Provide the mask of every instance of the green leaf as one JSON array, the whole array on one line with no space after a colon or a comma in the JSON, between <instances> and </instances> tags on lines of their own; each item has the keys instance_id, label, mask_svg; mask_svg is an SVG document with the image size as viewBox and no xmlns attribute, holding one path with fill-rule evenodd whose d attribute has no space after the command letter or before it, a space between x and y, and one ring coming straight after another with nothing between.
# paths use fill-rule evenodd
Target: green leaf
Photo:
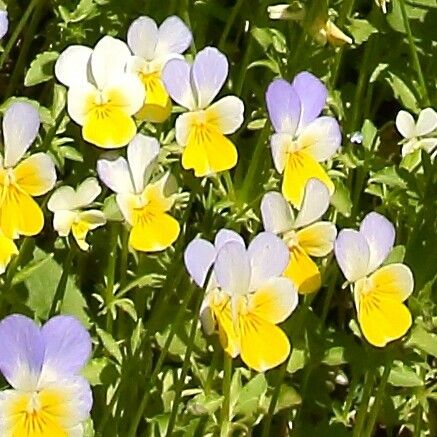
<instances>
[{"instance_id":1,"label":"green leaf","mask_svg":"<svg viewBox=\"0 0 437 437\"><path fill-rule=\"evenodd\" d=\"M265 125L267 121L267 119L265 118L259 118L261 119L256 119L249 122L247 126L247 129L252 130L257 130L262 129Z\"/></svg>"},{"instance_id":2,"label":"green leaf","mask_svg":"<svg viewBox=\"0 0 437 437\"><path fill-rule=\"evenodd\" d=\"M368 150L372 149L375 143L377 135L377 129L374 124L370 120L366 119L363 124L362 128L363 140L363 147L367 149Z\"/></svg>"},{"instance_id":3,"label":"green leaf","mask_svg":"<svg viewBox=\"0 0 437 437\"><path fill-rule=\"evenodd\" d=\"M111 195L107 197L104 199L103 212L105 216L108 221L123 221L124 219L120 211L116 202L115 195Z\"/></svg>"},{"instance_id":4,"label":"green leaf","mask_svg":"<svg viewBox=\"0 0 437 437\"><path fill-rule=\"evenodd\" d=\"M255 67L264 67L272 71L273 73L278 74L280 73L280 68L278 64L275 60L271 59L265 59L261 60L258 60L253 62L249 64L247 68L248 70Z\"/></svg>"},{"instance_id":5,"label":"green leaf","mask_svg":"<svg viewBox=\"0 0 437 437\"><path fill-rule=\"evenodd\" d=\"M114 357L119 364L121 364L123 359L122 354L120 348L118 344L112 336L112 335L105 331L99 328L96 328L98 336L99 336L101 340L104 347L109 354Z\"/></svg>"},{"instance_id":6,"label":"green leaf","mask_svg":"<svg viewBox=\"0 0 437 437\"><path fill-rule=\"evenodd\" d=\"M112 362L108 358L104 357L96 358L89 361L82 371L82 375L87 379L92 386L95 386L105 384L102 380L102 374L109 366L113 366Z\"/></svg>"},{"instance_id":7,"label":"green leaf","mask_svg":"<svg viewBox=\"0 0 437 437\"><path fill-rule=\"evenodd\" d=\"M393 167L387 167L373 174L369 181L370 182L376 182L381 183L387 185L391 187L398 187L404 189L408 186L399 174L396 167L392 166Z\"/></svg>"},{"instance_id":8,"label":"green leaf","mask_svg":"<svg viewBox=\"0 0 437 437\"><path fill-rule=\"evenodd\" d=\"M265 378L264 374L259 374L252 379L242 388L235 406L234 411L235 414L240 414L244 416L250 416L256 413L261 401L267 390L267 382Z\"/></svg>"},{"instance_id":9,"label":"green leaf","mask_svg":"<svg viewBox=\"0 0 437 437\"><path fill-rule=\"evenodd\" d=\"M41 259L34 260L29 263L14 275L14 276L10 285L15 286L23 282L36 272L39 269L44 266L53 259L53 254L48 255L48 256Z\"/></svg>"},{"instance_id":10,"label":"green leaf","mask_svg":"<svg viewBox=\"0 0 437 437\"><path fill-rule=\"evenodd\" d=\"M396 245L391 251L385 260L383 264L385 265L397 263L402 263L404 260L406 251L405 246L401 245Z\"/></svg>"},{"instance_id":11,"label":"green leaf","mask_svg":"<svg viewBox=\"0 0 437 437\"><path fill-rule=\"evenodd\" d=\"M414 371L399 361L397 361L391 371L389 376L388 381L391 385L398 387L409 387L424 386L424 381Z\"/></svg>"},{"instance_id":12,"label":"green leaf","mask_svg":"<svg viewBox=\"0 0 437 437\"><path fill-rule=\"evenodd\" d=\"M29 69L26 74L24 81L24 85L27 87L33 86L47 81L53 78L53 67L56 60L59 56L58 52L51 51L47 51L37 55L35 59L32 62Z\"/></svg>"},{"instance_id":13,"label":"green leaf","mask_svg":"<svg viewBox=\"0 0 437 437\"><path fill-rule=\"evenodd\" d=\"M420 109L420 106L417 99L415 95L411 89L401 78L388 70L386 79L389 84L393 90L395 97L400 100L403 106L408 109L415 113L418 113Z\"/></svg>"},{"instance_id":14,"label":"green leaf","mask_svg":"<svg viewBox=\"0 0 437 437\"><path fill-rule=\"evenodd\" d=\"M432 356L437 357L437 335L426 331L422 326L416 325L411 332L411 333L406 345L410 347L416 347L421 350Z\"/></svg>"},{"instance_id":15,"label":"green leaf","mask_svg":"<svg viewBox=\"0 0 437 437\"><path fill-rule=\"evenodd\" d=\"M368 40L371 34L379 32L369 21L362 19L351 19L349 25L346 25L346 27L353 38L355 44L359 45Z\"/></svg>"},{"instance_id":16,"label":"green leaf","mask_svg":"<svg viewBox=\"0 0 437 437\"><path fill-rule=\"evenodd\" d=\"M198 394L192 399L188 403L187 407L190 412L195 415L211 415L215 413L221 406L223 402L224 397L214 392L207 395L203 393Z\"/></svg>"},{"instance_id":17,"label":"green leaf","mask_svg":"<svg viewBox=\"0 0 437 437\"><path fill-rule=\"evenodd\" d=\"M279 31L273 28L264 28L254 27L250 33L266 52L272 46L276 52L281 53L287 53L287 48L285 36Z\"/></svg>"},{"instance_id":18,"label":"green leaf","mask_svg":"<svg viewBox=\"0 0 437 437\"><path fill-rule=\"evenodd\" d=\"M350 197L350 193L348 189L343 182L339 179L334 181L335 187L335 191L331 199L331 203L338 211L338 212L346 217L349 217L351 212L352 206L352 202Z\"/></svg>"},{"instance_id":19,"label":"green leaf","mask_svg":"<svg viewBox=\"0 0 437 437\"><path fill-rule=\"evenodd\" d=\"M75 148L71 146L59 146L59 151L63 158L71 160L77 162L83 162L83 157L80 151L79 151Z\"/></svg>"},{"instance_id":20,"label":"green leaf","mask_svg":"<svg viewBox=\"0 0 437 437\"><path fill-rule=\"evenodd\" d=\"M287 365L287 372L292 373L294 373L299 370L303 368L306 360L305 351L301 349L294 348L292 351L290 358Z\"/></svg>"},{"instance_id":21,"label":"green leaf","mask_svg":"<svg viewBox=\"0 0 437 437\"><path fill-rule=\"evenodd\" d=\"M281 386L277 404L275 408L275 414L281 410L284 409L293 407L302 403L302 399L300 395L293 387L288 385L282 384Z\"/></svg>"},{"instance_id":22,"label":"green leaf","mask_svg":"<svg viewBox=\"0 0 437 437\"><path fill-rule=\"evenodd\" d=\"M324 356L322 360L323 363L329 366L337 366L346 363L347 361L345 358L345 348L340 346L335 346L330 348L326 351Z\"/></svg>"}]
</instances>

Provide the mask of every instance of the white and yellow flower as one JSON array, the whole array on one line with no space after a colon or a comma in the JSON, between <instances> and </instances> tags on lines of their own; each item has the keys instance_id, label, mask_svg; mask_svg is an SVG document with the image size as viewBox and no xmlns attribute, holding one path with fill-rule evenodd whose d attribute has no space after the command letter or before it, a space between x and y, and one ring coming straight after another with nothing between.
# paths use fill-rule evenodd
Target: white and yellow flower
<instances>
[{"instance_id":1,"label":"white and yellow flower","mask_svg":"<svg viewBox=\"0 0 437 437\"><path fill-rule=\"evenodd\" d=\"M222 98L216 102L212 102L223 86L228 74L228 62L225 56L218 50L212 47L206 47L197 54L192 65L181 59L174 59L169 61L164 68L162 75L163 81L169 94L174 101L189 111L176 118L176 141L183 148L182 163L183 169L194 169L195 177L201 177L213 174L233 168L237 162L238 156L236 146L225 136L235 132L243 123L244 104L238 97L230 95Z\"/></svg>"},{"instance_id":2,"label":"white and yellow flower","mask_svg":"<svg viewBox=\"0 0 437 437\"><path fill-rule=\"evenodd\" d=\"M155 122L164 122L170 115L172 107L170 98L161 79L162 70L167 62L171 59L177 58L184 59L181 55L191 44L192 36L191 32L182 20L176 16L167 17L158 28L156 23L151 17L143 16L136 19L129 28L127 36L127 42L134 56L129 60L127 70L138 75L145 88L146 96L143 108L135 115L140 119Z\"/></svg>"},{"instance_id":3,"label":"white and yellow flower","mask_svg":"<svg viewBox=\"0 0 437 437\"><path fill-rule=\"evenodd\" d=\"M123 41L106 35L96 45L94 49L85 46L77 45L70 46L62 52L55 65L55 74L59 81L69 88L68 93L68 112L71 118L82 127L82 135L85 140L99 147L106 148L118 148L127 145L135 135L137 130L133 115L141 109L145 96L144 87L137 75L125 71L127 63L131 57L131 53L128 47Z\"/></svg>"},{"instance_id":4,"label":"white and yellow flower","mask_svg":"<svg viewBox=\"0 0 437 437\"><path fill-rule=\"evenodd\" d=\"M76 191L73 187L67 186L63 186L57 189L52 195L48 203L48 209L54 213L53 226L60 236L67 237L71 232L81 250L88 250L89 245L86 241L86 237L89 231L105 224L106 220L105 216L102 211L94 209L84 210L87 207L94 202L94 201L101 192L101 188L95 178L88 178L77 187Z\"/></svg>"},{"instance_id":5,"label":"white and yellow flower","mask_svg":"<svg viewBox=\"0 0 437 437\"><path fill-rule=\"evenodd\" d=\"M32 197L43 195L52 189L56 181L55 166L50 156L45 153L37 153L22 159L28 149L34 141L38 133L40 122L38 111L31 105L27 103L14 103L6 110L3 120L4 153L0 160L0 228L5 238L16 239L21 235L30 236L38 234L42 230L44 223L43 211ZM7 245L11 249L11 245Z\"/></svg>"},{"instance_id":6,"label":"white and yellow flower","mask_svg":"<svg viewBox=\"0 0 437 437\"><path fill-rule=\"evenodd\" d=\"M331 222L319 220L328 208L330 199L328 188L323 183L316 179L311 179L306 183L304 198L301 209L295 217L293 210L282 195L278 192L269 192L264 195L261 204L261 211L263 223L266 230L282 236L290 251L290 261L284 272L284 276L288 277L294 282L300 293L311 293L317 291L321 285L321 276L318 266L310 257L326 257L333 249L333 245L337 234L335 225Z\"/></svg>"},{"instance_id":7,"label":"white and yellow flower","mask_svg":"<svg viewBox=\"0 0 437 437\"><path fill-rule=\"evenodd\" d=\"M116 200L119 208L125 219L131 227L129 242L130 246L139 251L150 252L161 251L168 247L177 239L180 229L179 223L167 212L172 208L175 198L172 194L167 196L166 192L168 187L169 174L164 175L157 182L149 183L155 162L159 152L159 142L154 138L138 134L131 142L127 149L127 160L121 156L114 160L108 159L100 159L97 164L97 170L100 178L110 189L116 193Z\"/></svg>"}]
</instances>

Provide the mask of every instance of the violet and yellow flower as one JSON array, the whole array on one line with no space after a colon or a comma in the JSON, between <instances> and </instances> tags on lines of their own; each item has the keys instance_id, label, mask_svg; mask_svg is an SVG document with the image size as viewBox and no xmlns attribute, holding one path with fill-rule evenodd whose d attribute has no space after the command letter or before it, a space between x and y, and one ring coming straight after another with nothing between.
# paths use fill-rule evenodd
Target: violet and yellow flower
<instances>
[{"instance_id":1,"label":"violet and yellow flower","mask_svg":"<svg viewBox=\"0 0 437 437\"><path fill-rule=\"evenodd\" d=\"M298 294L292 282L287 278L281 276L289 261L289 252L284 242L272 233L262 232L254 238L247 249L240 235L232 231L224 229L217 233L214 244L202 239L195 239L187 247L185 254L185 266L193 279L200 287L204 287L208 271L214 266L201 309L201 319L205 330L209 335L217 327L221 344L227 353L233 357L240 355L245 364L256 371L263 372L280 364L286 360L290 351L290 345L287 335L276 325L287 319L297 306Z\"/></svg>"},{"instance_id":2,"label":"violet and yellow flower","mask_svg":"<svg viewBox=\"0 0 437 437\"><path fill-rule=\"evenodd\" d=\"M97 170L100 178L106 186L116 193L116 201L122 214L131 227L129 242L130 246L138 251L151 252L164 250L176 240L180 231L179 223L167 212L173 207L175 195L167 195L168 184L170 176L168 173L155 182L149 183L159 152L159 142L155 139L138 133L128 146L127 151L127 160L121 156L114 160L108 159L100 159L97 164Z\"/></svg>"},{"instance_id":3,"label":"violet and yellow flower","mask_svg":"<svg viewBox=\"0 0 437 437\"><path fill-rule=\"evenodd\" d=\"M183 148L182 163L183 169L194 169L195 177L201 177L213 174L233 168L237 162L238 156L236 146L225 136L235 132L243 123L244 104L238 97L231 95L226 96L213 103L212 102L225 83L228 73L228 62L225 56L218 50L212 47L206 47L197 54L192 65L181 59L174 59L169 61L164 68L162 75L163 81L169 94L174 101L189 111L176 118L176 141Z\"/></svg>"},{"instance_id":4,"label":"violet and yellow flower","mask_svg":"<svg viewBox=\"0 0 437 437\"><path fill-rule=\"evenodd\" d=\"M0 228L4 236L10 239L16 239L21 235L30 236L38 234L42 230L44 223L43 211L33 198L45 194L52 189L56 181L56 173L54 163L47 153L36 153L24 159L23 157L37 136L40 124L40 120L38 112L31 104L21 102L12 104L6 111L3 120L4 153L0 158ZM5 255L0 254L0 259Z\"/></svg>"},{"instance_id":5,"label":"violet and yellow flower","mask_svg":"<svg viewBox=\"0 0 437 437\"><path fill-rule=\"evenodd\" d=\"M78 437L83 435L83 423L89 416L92 404L92 393L88 382L80 374L91 353L91 338L83 326L72 316L58 316L51 319L41 328L30 319L24 316L15 314L7 317L0 322L0 371L12 388L0 392L0 433L2 437L58 437L65 436Z\"/></svg>"},{"instance_id":6,"label":"violet and yellow flower","mask_svg":"<svg viewBox=\"0 0 437 437\"><path fill-rule=\"evenodd\" d=\"M88 250L89 245L86 241L86 237L89 231L105 224L106 220L105 216L102 211L95 209L84 209L92 204L97 197L101 192L101 188L96 179L91 177L81 183L76 190L72 187L68 186L63 186L57 189L52 195L48 202L48 209L54 213L53 224L54 228L60 236L67 237L71 232L79 247L84 251Z\"/></svg>"},{"instance_id":7,"label":"violet and yellow flower","mask_svg":"<svg viewBox=\"0 0 437 437\"><path fill-rule=\"evenodd\" d=\"M143 16L136 19L129 28L127 36L128 45L133 54L128 64L127 69L139 77L144 86L146 95L143 107L136 115L137 118L157 123L165 121L170 115L172 107L170 98L161 79L162 69L169 60L177 58L183 59L182 54L190 46L192 39L192 34L183 21L177 16L167 17L158 28L156 23L151 17Z\"/></svg>"},{"instance_id":8,"label":"violet and yellow flower","mask_svg":"<svg viewBox=\"0 0 437 437\"><path fill-rule=\"evenodd\" d=\"M145 94L144 87L137 75L124 71L131 56L129 48L123 41L109 36L104 36L96 45L94 49L86 46L73 45L64 50L59 57L55 66L55 73L58 80L68 87L68 112L71 118L82 127L82 135L85 140L101 148L118 148L127 145L135 135L137 130L133 115L140 110L144 102Z\"/></svg>"},{"instance_id":9,"label":"violet and yellow flower","mask_svg":"<svg viewBox=\"0 0 437 437\"><path fill-rule=\"evenodd\" d=\"M261 204L261 212L264 228L270 232L281 235L283 240L288 246L290 253L290 261L283 274L292 280L300 293L311 293L317 291L321 285L321 276L318 266L310 257L324 257L332 251L337 232L334 224L327 221L319 221L328 208L330 199L329 191L323 183L316 179L310 179L306 185L304 197L300 211L296 215L283 196L278 192L269 192L264 195Z\"/></svg>"},{"instance_id":10,"label":"violet and yellow flower","mask_svg":"<svg viewBox=\"0 0 437 437\"><path fill-rule=\"evenodd\" d=\"M303 200L305 185L310 178L320 179L328 188L330 195L334 190L333 183L320 163L330 159L341 144L341 135L339 125L333 117L319 116L325 104L327 96L327 89L321 81L308 72L301 72L296 76L291 84L282 79L276 79L270 84L266 93L266 99L269 116L275 132L272 136L270 142L274 165L279 173L284 173L282 184L282 192L285 198L295 206L299 208Z\"/></svg>"},{"instance_id":11,"label":"violet and yellow flower","mask_svg":"<svg viewBox=\"0 0 437 437\"><path fill-rule=\"evenodd\" d=\"M402 156L405 156L419 149L424 149L427 153L431 153L437 147L437 113L434 109L429 107L422 110L418 117L417 122L415 122L413 117L409 112L402 110L397 114L396 121L396 128L404 138L402 150Z\"/></svg>"},{"instance_id":12,"label":"violet and yellow flower","mask_svg":"<svg viewBox=\"0 0 437 437\"><path fill-rule=\"evenodd\" d=\"M400 338L407 332L411 325L412 321L411 313L403 302L410 296L414 287L413 275L409 267L401 263L390 264L380 267L393 247L395 239L395 230L392 224L383 216L375 212L371 212L363 220L358 231L351 229L344 229L340 231L334 246L336 259L347 281L352 284L355 304L358 317L358 321L364 336L368 342L377 347L383 347L389 342Z\"/></svg>"}]
</instances>

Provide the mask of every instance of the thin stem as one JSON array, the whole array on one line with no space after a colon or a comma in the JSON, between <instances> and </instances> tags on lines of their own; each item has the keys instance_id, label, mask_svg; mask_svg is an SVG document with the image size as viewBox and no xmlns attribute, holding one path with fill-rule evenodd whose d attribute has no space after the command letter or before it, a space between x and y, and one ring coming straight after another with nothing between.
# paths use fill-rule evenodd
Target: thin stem
<instances>
[{"instance_id":1,"label":"thin stem","mask_svg":"<svg viewBox=\"0 0 437 437\"><path fill-rule=\"evenodd\" d=\"M232 178L229 171L227 171L223 173L224 180L226 187L226 191L227 189L228 196L231 200L235 200L235 191Z\"/></svg>"},{"instance_id":2,"label":"thin stem","mask_svg":"<svg viewBox=\"0 0 437 437\"><path fill-rule=\"evenodd\" d=\"M362 434L366 416L368 412L368 406L370 398L372 394L374 383L374 369L372 368L366 372L363 393L360 406L357 415L353 432L353 437L362 437Z\"/></svg>"},{"instance_id":3,"label":"thin stem","mask_svg":"<svg viewBox=\"0 0 437 437\"><path fill-rule=\"evenodd\" d=\"M225 48L224 46L229 33L232 26L237 16L239 11L241 8L244 1L245 0L237 0L236 4L233 7L229 17L226 22L225 27L218 44L219 49L222 50Z\"/></svg>"},{"instance_id":4,"label":"thin stem","mask_svg":"<svg viewBox=\"0 0 437 437\"><path fill-rule=\"evenodd\" d=\"M109 332L112 324L112 315L110 309L113 299L114 294L115 276L115 272L118 234L117 236L118 224L112 224L110 231L110 236L108 257L106 273L106 277L105 302L106 307L107 311L106 326Z\"/></svg>"},{"instance_id":5,"label":"thin stem","mask_svg":"<svg viewBox=\"0 0 437 437\"><path fill-rule=\"evenodd\" d=\"M228 435L228 425L230 421L230 392L232 376L232 357L225 352L223 360L224 371L223 376L222 388L224 399L222 405L221 413L220 418L220 436L224 437Z\"/></svg>"},{"instance_id":6,"label":"thin stem","mask_svg":"<svg viewBox=\"0 0 437 437\"><path fill-rule=\"evenodd\" d=\"M403 20L404 25L407 35L408 42L410 50L411 60L416 71L417 77L421 90L421 94L422 102L424 106L429 106L430 102L428 93L422 70L420 63L416 46L414 42L412 33L407 13L405 4L405 0L399 0L399 3Z\"/></svg>"},{"instance_id":7,"label":"thin stem","mask_svg":"<svg viewBox=\"0 0 437 437\"><path fill-rule=\"evenodd\" d=\"M124 225L122 229L121 244L120 269L120 288L124 287L126 283L127 272L128 268L129 241L129 231Z\"/></svg>"}]
</instances>

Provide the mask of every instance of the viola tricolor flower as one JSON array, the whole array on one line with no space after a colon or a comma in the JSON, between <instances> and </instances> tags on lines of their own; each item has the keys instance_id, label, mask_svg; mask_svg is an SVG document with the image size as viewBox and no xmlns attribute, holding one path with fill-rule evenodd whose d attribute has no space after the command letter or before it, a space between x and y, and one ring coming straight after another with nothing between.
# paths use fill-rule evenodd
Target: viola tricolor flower
<instances>
[{"instance_id":1,"label":"viola tricolor flower","mask_svg":"<svg viewBox=\"0 0 437 437\"><path fill-rule=\"evenodd\" d=\"M127 45L121 40L105 35L96 45L94 49L85 46L77 45L70 46L61 53L55 65L55 73L58 80L68 87L68 112L71 118L82 127L82 135L85 140L99 147L106 148L118 148L127 145L135 135L137 128L132 116L143 107L145 95L144 87L137 75L125 71L127 63L131 57L131 53Z\"/></svg>"},{"instance_id":2,"label":"viola tricolor flower","mask_svg":"<svg viewBox=\"0 0 437 437\"><path fill-rule=\"evenodd\" d=\"M432 108L425 108L419 114L417 122L415 122L413 117L409 112L402 110L397 114L396 121L396 125L397 129L404 138L402 150L402 156L405 156L421 148L430 154L437 145L437 132L435 132L437 128L437 112Z\"/></svg>"},{"instance_id":3,"label":"viola tricolor flower","mask_svg":"<svg viewBox=\"0 0 437 437\"><path fill-rule=\"evenodd\" d=\"M40 124L40 120L38 112L33 106L27 103L14 103L6 110L3 120L4 154L0 158L0 228L4 236L10 239L16 239L21 235L30 236L38 234L42 230L44 223L44 218L42 210L32 197L43 195L52 189L56 181L56 175L54 163L47 153L36 153L22 160L22 158L37 136Z\"/></svg>"},{"instance_id":4,"label":"viola tricolor flower","mask_svg":"<svg viewBox=\"0 0 437 437\"><path fill-rule=\"evenodd\" d=\"M223 86L228 74L228 62L225 56L218 50L212 47L206 47L197 54L192 65L181 59L174 59L168 62L164 68L162 77L167 90L174 101L189 111L177 117L175 129L177 143L184 148L182 156L182 165L184 169L194 169L195 176L202 177L233 168L237 162L238 156L236 148L232 142L225 136L234 133L243 123L244 103L236 96L226 96L211 104Z\"/></svg>"},{"instance_id":5,"label":"viola tricolor flower","mask_svg":"<svg viewBox=\"0 0 437 437\"><path fill-rule=\"evenodd\" d=\"M331 195L334 190L334 185L320 163L331 158L341 144L341 135L339 125L334 118L326 116L319 116L325 104L327 96L327 89L321 81L308 72L302 72L297 75L291 84L282 79L275 80L270 84L266 93L266 99L269 116L275 132L271 138L271 148L274 164L279 173L284 173L282 185L282 192L285 198L295 206L299 208L303 200L305 185L310 178L316 178L322 181L328 188Z\"/></svg>"},{"instance_id":6,"label":"viola tricolor flower","mask_svg":"<svg viewBox=\"0 0 437 437\"><path fill-rule=\"evenodd\" d=\"M353 291L355 304L361 329L368 342L377 347L383 347L389 342L397 339L403 336L411 326L412 318L410 313L404 302L413 291L414 283L412 272L406 265L399 263L390 264L380 267L393 247L395 236L395 230L392 224L383 216L375 212L371 212L363 220L358 231L350 229L344 229L340 231L334 247L337 261L346 279L353 284Z\"/></svg>"},{"instance_id":7,"label":"viola tricolor flower","mask_svg":"<svg viewBox=\"0 0 437 437\"><path fill-rule=\"evenodd\" d=\"M125 219L131 226L129 241L130 246L139 251L152 252L164 250L172 244L178 237L180 230L179 224L168 212L172 207L175 199L173 195L167 196L166 192L169 179L169 174L164 175L157 181L153 183L149 182L159 150L159 142L154 138L138 134L127 147L127 160L121 156L114 160L108 159L102 159L98 161L97 168L100 179L113 191L117 194L116 199L119 208Z\"/></svg>"},{"instance_id":8,"label":"viola tricolor flower","mask_svg":"<svg viewBox=\"0 0 437 437\"><path fill-rule=\"evenodd\" d=\"M78 186L77 190L69 186L63 186L57 189L52 195L48 203L48 209L54 213L53 226L60 236L67 237L71 231L77 243L82 250L88 250L89 245L86 241L86 237L88 232L106 223L106 218L102 211L94 209L84 210L87 207L94 202L94 201L101 192L101 188L95 178L88 178Z\"/></svg>"},{"instance_id":9,"label":"viola tricolor flower","mask_svg":"<svg viewBox=\"0 0 437 437\"><path fill-rule=\"evenodd\" d=\"M91 339L87 331L75 318L68 316L58 316L51 319L41 328L30 319L21 315L11 315L0 321L0 371L12 388L0 392L0 433L2 437L38 437L83 436L82 422L88 419L92 404L92 393L88 382L79 374L90 357L91 349Z\"/></svg>"},{"instance_id":10,"label":"viola tricolor flower","mask_svg":"<svg viewBox=\"0 0 437 437\"><path fill-rule=\"evenodd\" d=\"M163 122L170 116L172 106L170 98L161 79L162 69L170 59L178 58L183 59L181 55L190 46L192 39L192 34L183 21L178 16L171 16L165 19L159 27L153 19L145 15L135 20L128 29L127 41L133 55L128 64L128 70L138 75L145 88L146 95L144 104L140 112L136 114L138 118L153 122Z\"/></svg>"},{"instance_id":11,"label":"viola tricolor flower","mask_svg":"<svg viewBox=\"0 0 437 437\"><path fill-rule=\"evenodd\" d=\"M202 322L208 334L217 326L221 343L226 352L233 357L240 355L242 359L249 367L262 372L274 367L285 361L290 351L290 343L284 332L276 325L287 319L296 307L298 302L298 295L292 282L287 278L281 276L289 261L289 252L284 242L272 233L262 232L254 238L247 249L241 236L230 230L221 230L216 237L214 245L204 239L195 239L188 246L185 253L185 265L192 278L199 286L203 287L209 270L214 267L201 310Z\"/></svg>"},{"instance_id":12,"label":"viola tricolor flower","mask_svg":"<svg viewBox=\"0 0 437 437\"><path fill-rule=\"evenodd\" d=\"M319 220L328 208L330 199L328 188L323 183L316 179L310 179L306 185L304 197L300 211L295 215L291 207L279 192L269 192L264 195L261 204L261 213L264 227L267 231L280 234L290 250L290 261L284 272L284 276L289 277L297 287L300 293L311 293L317 291L321 285L321 277L318 267L310 257L323 257L327 255L333 250L333 246L337 233L335 225L330 222Z\"/></svg>"}]
</instances>

